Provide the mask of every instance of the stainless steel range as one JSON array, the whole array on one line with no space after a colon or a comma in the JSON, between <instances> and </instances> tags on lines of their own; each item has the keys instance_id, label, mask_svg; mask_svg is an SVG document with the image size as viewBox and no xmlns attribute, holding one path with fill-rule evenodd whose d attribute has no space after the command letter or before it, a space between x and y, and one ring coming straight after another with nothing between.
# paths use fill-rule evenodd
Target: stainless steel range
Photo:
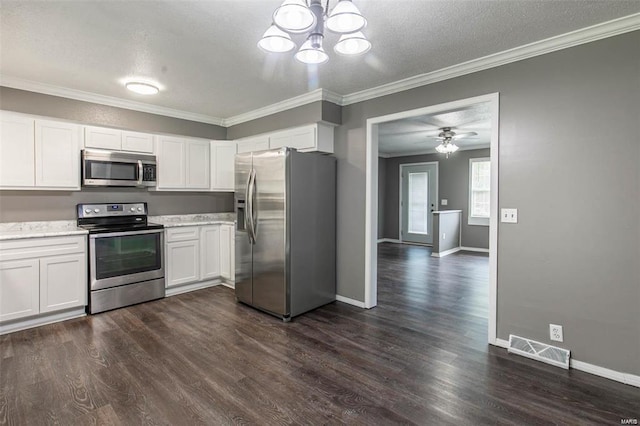
<instances>
[{"instance_id":1,"label":"stainless steel range","mask_svg":"<svg viewBox=\"0 0 640 426\"><path fill-rule=\"evenodd\" d=\"M89 304L87 312L92 314L164 297L165 293L163 246L163 225L147 223L147 203L117 203L115 204L77 204L78 226L89 231Z\"/></svg>"}]
</instances>

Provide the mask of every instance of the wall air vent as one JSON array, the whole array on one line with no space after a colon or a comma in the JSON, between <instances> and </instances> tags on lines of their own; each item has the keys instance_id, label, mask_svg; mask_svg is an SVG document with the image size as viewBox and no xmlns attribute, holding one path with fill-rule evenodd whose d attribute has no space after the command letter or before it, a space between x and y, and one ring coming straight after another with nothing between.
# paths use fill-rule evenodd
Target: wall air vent
<instances>
[{"instance_id":1,"label":"wall air vent","mask_svg":"<svg viewBox=\"0 0 640 426\"><path fill-rule=\"evenodd\" d=\"M510 334L508 352L516 354L569 370L570 351L565 349L542 343Z\"/></svg>"}]
</instances>

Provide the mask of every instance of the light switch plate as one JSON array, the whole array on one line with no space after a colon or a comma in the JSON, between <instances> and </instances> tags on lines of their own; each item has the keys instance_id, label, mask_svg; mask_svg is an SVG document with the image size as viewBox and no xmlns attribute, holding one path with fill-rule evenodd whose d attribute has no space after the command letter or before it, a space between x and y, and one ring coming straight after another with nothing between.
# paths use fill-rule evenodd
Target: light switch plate
<instances>
[{"instance_id":1,"label":"light switch plate","mask_svg":"<svg viewBox=\"0 0 640 426\"><path fill-rule=\"evenodd\" d=\"M446 206L448 205L448 199L442 199L441 201L441 205Z\"/></svg>"},{"instance_id":2,"label":"light switch plate","mask_svg":"<svg viewBox=\"0 0 640 426\"><path fill-rule=\"evenodd\" d=\"M510 208L502 208L501 211L501 222L506 223L518 223L518 209Z\"/></svg>"}]
</instances>

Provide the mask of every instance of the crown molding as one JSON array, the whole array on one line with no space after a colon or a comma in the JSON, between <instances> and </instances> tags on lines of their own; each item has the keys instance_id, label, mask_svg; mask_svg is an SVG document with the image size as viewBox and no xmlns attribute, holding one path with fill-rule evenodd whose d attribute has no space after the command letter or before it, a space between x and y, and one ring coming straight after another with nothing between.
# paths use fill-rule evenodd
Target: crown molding
<instances>
[{"instance_id":1,"label":"crown molding","mask_svg":"<svg viewBox=\"0 0 640 426\"><path fill-rule=\"evenodd\" d=\"M23 79L5 75L0 75L0 86L66 98L142 112L160 115L192 121L222 126L224 121L223 119L202 114L188 112L180 110L124 99L77 90Z\"/></svg>"},{"instance_id":2,"label":"crown molding","mask_svg":"<svg viewBox=\"0 0 640 426\"><path fill-rule=\"evenodd\" d=\"M532 43L428 73L422 74L343 96L325 89L319 89L261 108L227 118L220 118L124 99L41 83L4 75L0 75L0 86L4 86L29 91L94 103L216 125L225 127L229 127L318 101L328 101L338 105L344 106L400 92L526 59L640 29L640 13L637 13Z\"/></svg>"},{"instance_id":3,"label":"crown molding","mask_svg":"<svg viewBox=\"0 0 640 426\"><path fill-rule=\"evenodd\" d=\"M438 82L507 64L583 44L618 35L640 29L640 13L635 14L591 26L553 37L469 61L428 73L422 74L343 96L342 105L348 105Z\"/></svg>"},{"instance_id":4,"label":"crown molding","mask_svg":"<svg viewBox=\"0 0 640 426\"><path fill-rule=\"evenodd\" d=\"M316 90L291 98L282 101L265 107L227 118L223 120L223 125L228 127L267 116L300 106L319 101L327 101L342 105L342 96L325 89L316 89Z\"/></svg>"}]
</instances>

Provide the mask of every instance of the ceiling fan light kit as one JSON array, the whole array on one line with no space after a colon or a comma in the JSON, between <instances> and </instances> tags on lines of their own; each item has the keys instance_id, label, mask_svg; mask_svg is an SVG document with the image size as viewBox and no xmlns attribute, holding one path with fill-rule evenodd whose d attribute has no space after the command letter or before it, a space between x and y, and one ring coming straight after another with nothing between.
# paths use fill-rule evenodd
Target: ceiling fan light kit
<instances>
[{"instance_id":1,"label":"ceiling fan light kit","mask_svg":"<svg viewBox=\"0 0 640 426\"><path fill-rule=\"evenodd\" d=\"M456 152L459 148L453 141L453 140L476 135L478 134L475 132L457 133L452 130L451 127L443 127L437 137L437 139L441 139L443 141L435 148L436 152L445 154L448 159L450 154Z\"/></svg>"},{"instance_id":2,"label":"ceiling fan light kit","mask_svg":"<svg viewBox=\"0 0 640 426\"><path fill-rule=\"evenodd\" d=\"M264 34L258 45L263 50L273 53L280 53L287 52L295 48L295 44L291 38L292 34L307 34L306 40L295 55L296 60L306 64L319 64L327 62L329 57L323 48L325 28L342 35L334 47L334 51L342 55L359 55L365 53L371 49L371 44L361 31L365 27L367 22L353 2L349 0L340 0L329 14L329 0L323 8L321 0L284 0L280 7L273 12L273 24Z\"/></svg>"}]
</instances>

